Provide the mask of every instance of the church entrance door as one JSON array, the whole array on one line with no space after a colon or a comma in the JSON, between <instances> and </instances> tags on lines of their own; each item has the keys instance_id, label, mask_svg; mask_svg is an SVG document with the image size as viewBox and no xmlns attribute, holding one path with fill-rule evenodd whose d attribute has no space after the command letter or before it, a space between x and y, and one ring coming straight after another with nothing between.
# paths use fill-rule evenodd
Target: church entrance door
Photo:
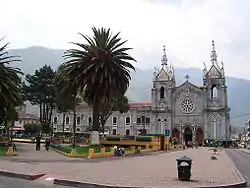
<instances>
[{"instance_id":1,"label":"church entrance door","mask_svg":"<svg viewBox=\"0 0 250 188\"><path fill-rule=\"evenodd\" d=\"M198 145L198 146L202 146L204 141L204 133L202 129L200 128L199 127L196 131L196 141Z\"/></svg>"},{"instance_id":2,"label":"church entrance door","mask_svg":"<svg viewBox=\"0 0 250 188\"><path fill-rule=\"evenodd\" d=\"M188 144L188 142L192 142L192 131L190 127L186 127L184 130L183 136L185 144Z\"/></svg>"}]
</instances>

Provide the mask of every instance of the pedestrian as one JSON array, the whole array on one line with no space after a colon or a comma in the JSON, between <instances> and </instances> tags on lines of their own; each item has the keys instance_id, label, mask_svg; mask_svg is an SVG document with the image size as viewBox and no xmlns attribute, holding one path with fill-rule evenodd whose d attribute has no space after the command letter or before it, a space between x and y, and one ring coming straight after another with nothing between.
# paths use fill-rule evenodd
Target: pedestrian
<instances>
[{"instance_id":1,"label":"pedestrian","mask_svg":"<svg viewBox=\"0 0 250 188\"><path fill-rule=\"evenodd\" d=\"M40 149L41 142L41 138L40 135L37 135L36 140L36 151L39 151Z\"/></svg>"},{"instance_id":2,"label":"pedestrian","mask_svg":"<svg viewBox=\"0 0 250 188\"><path fill-rule=\"evenodd\" d=\"M50 138L48 136L45 140L45 147L48 152L49 150L50 142Z\"/></svg>"}]
</instances>

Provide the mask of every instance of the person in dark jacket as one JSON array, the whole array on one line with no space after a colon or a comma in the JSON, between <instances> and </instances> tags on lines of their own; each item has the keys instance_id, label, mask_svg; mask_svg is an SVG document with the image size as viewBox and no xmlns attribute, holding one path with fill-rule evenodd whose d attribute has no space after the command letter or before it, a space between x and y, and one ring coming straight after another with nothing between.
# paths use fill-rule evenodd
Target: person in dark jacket
<instances>
[{"instance_id":1,"label":"person in dark jacket","mask_svg":"<svg viewBox=\"0 0 250 188\"><path fill-rule=\"evenodd\" d=\"M48 152L49 150L50 142L50 138L48 136L45 140L45 147Z\"/></svg>"},{"instance_id":2,"label":"person in dark jacket","mask_svg":"<svg viewBox=\"0 0 250 188\"><path fill-rule=\"evenodd\" d=\"M36 151L39 151L40 149L41 142L41 138L40 135L37 135L36 140Z\"/></svg>"}]
</instances>

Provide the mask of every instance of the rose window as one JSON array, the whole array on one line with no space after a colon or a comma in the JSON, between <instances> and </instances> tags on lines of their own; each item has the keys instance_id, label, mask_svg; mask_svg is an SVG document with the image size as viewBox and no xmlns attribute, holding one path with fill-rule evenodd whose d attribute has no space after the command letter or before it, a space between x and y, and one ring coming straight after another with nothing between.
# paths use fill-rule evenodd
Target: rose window
<instances>
[{"instance_id":1,"label":"rose window","mask_svg":"<svg viewBox=\"0 0 250 188\"><path fill-rule=\"evenodd\" d=\"M181 110L185 113L192 113L195 109L195 105L194 101L193 101L189 99L184 99L181 103Z\"/></svg>"}]
</instances>

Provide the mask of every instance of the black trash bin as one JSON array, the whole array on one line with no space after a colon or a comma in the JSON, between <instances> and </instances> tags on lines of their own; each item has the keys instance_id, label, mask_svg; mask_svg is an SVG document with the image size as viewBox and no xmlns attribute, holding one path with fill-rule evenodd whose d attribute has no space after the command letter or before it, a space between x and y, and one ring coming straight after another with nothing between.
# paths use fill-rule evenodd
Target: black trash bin
<instances>
[{"instance_id":1,"label":"black trash bin","mask_svg":"<svg viewBox=\"0 0 250 188\"><path fill-rule=\"evenodd\" d=\"M192 159L189 158L185 156L184 156L182 157L181 157L177 159L176 158L177 163L178 177L179 180L186 181L190 181L191 175L191 169L192 163Z\"/></svg>"}]
</instances>

